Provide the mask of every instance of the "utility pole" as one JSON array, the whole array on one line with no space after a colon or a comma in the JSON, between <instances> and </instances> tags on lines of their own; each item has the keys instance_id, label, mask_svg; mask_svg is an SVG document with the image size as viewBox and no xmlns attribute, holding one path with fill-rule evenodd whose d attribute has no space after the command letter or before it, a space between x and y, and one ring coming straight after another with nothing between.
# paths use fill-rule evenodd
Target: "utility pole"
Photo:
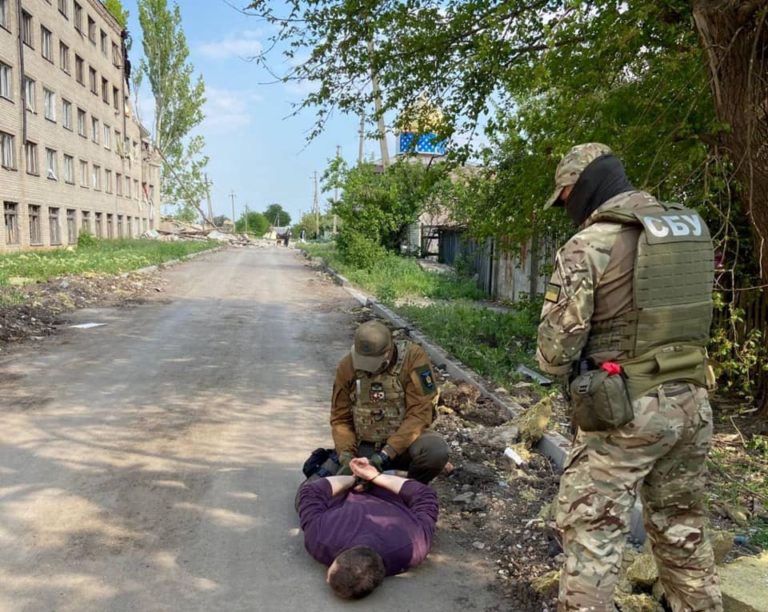
<instances>
[{"instance_id":1,"label":"utility pole","mask_svg":"<svg viewBox=\"0 0 768 612\"><path fill-rule=\"evenodd\" d=\"M236 222L235 215L235 193L232 189L230 196L232 204L232 218L233 226Z\"/></svg>"},{"instance_id":2,"label":"utility pole","mask_svg":"<svg viewBox=\"0 0 768 612\"><path fill-rule=\"evenodd\" d=\"M377 123L379 135L379 140L381 153L382 165L386 169L389 165L389 156L386 138L386 129L384 119L382 112L382 107L381 94L378 75L373 65L374 47L373 39L369 39L368 44L369 60L371 64L371 78L374 100L375 114L377 118Z\"/></svg>"},{"instance_id":3,"label":"utility pole","mask_svg":"<svg viewBox=\"0 0 768 612\"><path fill-rule=\"evenodd\" d=\"M314 180L313 212L315 216L315 222L316 230L315 235L318 240L320 236L319 233L319 211L318 194L317 171L315 171L313 176Z\"/></svg>"},{"instance_id":4,"label":"utility pole","mask_svg":"<svg viewBox=\"0 0 768 612\"><path fill-rule=\"evenodd\" d=\"M333 227L332 232L334 236L337 232L337 216L334 212L333 219ZM334 190L334 206L338 201L338 185L335 185ZM336 152L337 164L341 157L341 146L337 145Z\"/></svg>"}]
</instances>

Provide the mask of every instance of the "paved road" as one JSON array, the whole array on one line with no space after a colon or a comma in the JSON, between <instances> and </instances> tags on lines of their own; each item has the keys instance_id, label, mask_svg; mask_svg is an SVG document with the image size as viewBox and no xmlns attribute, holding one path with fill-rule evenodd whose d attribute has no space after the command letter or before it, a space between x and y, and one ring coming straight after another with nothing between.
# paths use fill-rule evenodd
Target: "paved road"
<instances>
[{"instance_id":1,"label":"paved road","mask_svg":"<svg viewBox=\"0 0 768 612\"><path fill-rule=\"evenodd\" d=\"M430 559L413 573L386 580L385 585L365 601L347 605L335 599L324 583L324 568L306 556L292 505L301 463L309 450L328 442L327 405L334 366L351 344L353 303L347 294L307 268L294 251L272 248L263 250L231 250L204 256L165 272L169 288L160 300L136 307L79 311L73 322L98 322L106 325L86 330L66 328L56 337L17 349L0 360L0 611L161 611L192 610L325 611L354 607L387 612L508 609L486 587L487 568L452 544L449 533L441 534Z\"/></svg>"}]
</instances>

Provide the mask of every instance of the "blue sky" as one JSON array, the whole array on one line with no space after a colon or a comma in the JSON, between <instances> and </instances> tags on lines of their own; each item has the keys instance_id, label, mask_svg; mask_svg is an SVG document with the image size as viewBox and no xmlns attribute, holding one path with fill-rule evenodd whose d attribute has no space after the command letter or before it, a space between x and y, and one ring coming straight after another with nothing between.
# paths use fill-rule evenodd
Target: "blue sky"
<instances>
[{"instance_id":1,"label":"blue sky","mask_svg":"<svg viewBox=\"0 0 768 612\"><path fill-rule=\"evenodd\" d=\"M272 202L280 203L297 222L300 212L308 212L312 206L314 170L320 175L340 144L345 160L353 162L357 159L359 118L339 116L330 121L325 132L308 144L305 137L313 124L314 115L310 109L291 118L292 104L301 101L304 92L301 85L290 84L262 85L272 79L261 68L240 59L258 52L267 42L269 25L235 11L222 0L179 0L183 26L190 49L190 60L205 82L207 91L206 120L198 129L207 141L206 152L209 157L208 175L213 184L212 195L214 214L233 215L230 194L234 190L236 217L247 203L250 210L262 211ZM134 42L130 57L135 67L141 55L141 29L138 22L137 0L122 0L129 13L129 28ZM151 96L148 90L139 93L140 117L151 130ZM370 140L366 144L366 155L377 153L379 144ZM275 55L272 63L278 65L283 59ZM321 207L325 208L327 198L321 195Z\"/></svg>"}]
</instances>

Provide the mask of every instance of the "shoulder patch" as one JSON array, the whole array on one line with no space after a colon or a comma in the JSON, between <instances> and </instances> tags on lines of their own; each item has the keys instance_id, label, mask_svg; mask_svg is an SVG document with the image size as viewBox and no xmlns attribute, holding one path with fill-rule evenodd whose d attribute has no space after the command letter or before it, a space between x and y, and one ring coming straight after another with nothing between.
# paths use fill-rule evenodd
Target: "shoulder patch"
<instances>
[{"instance_id":1,"label":"shoulder patch","mask_svg":"<svg viewBox=\"0 0 768 612\"><path fill-rule=\"evenodd\" d=\"M559 301L561 286L551 282L547 284L544 298L547 301L555 303Z\"/></svg>"},{"instance_id":2,"label":"shoulder patch","mask_svg":"<svg viewBox=\"0 0 768 612\"><path fill-rule=\"evenodd\" d=\"M428 365L424 365L414 369L421 384L422 391L426 396L435 392L435 381L431 370Z\"/></svg>"}]
</instances>

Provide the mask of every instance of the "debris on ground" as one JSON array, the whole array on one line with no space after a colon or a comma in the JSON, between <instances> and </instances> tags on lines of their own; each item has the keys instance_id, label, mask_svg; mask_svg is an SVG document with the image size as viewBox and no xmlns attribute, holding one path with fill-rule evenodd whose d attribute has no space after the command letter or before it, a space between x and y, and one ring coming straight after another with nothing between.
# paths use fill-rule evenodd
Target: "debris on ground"
<instances>
[{"instance_id":1,"label":"debris on ground","mask_svg":"<svg viewBox=\"0 0 768 612\"><path fill-rule=\"evenodd\" d=\"M141 235L142 238L165 241L192 240L213 240L239 247L244 246L262 248L269 246L274 242L261 238L255 238L246 234L236 233L232 225L221 228L181 222L175 219L164 218L158 229L152 229L145 232Z\"/></svg>"}]
</instances>

